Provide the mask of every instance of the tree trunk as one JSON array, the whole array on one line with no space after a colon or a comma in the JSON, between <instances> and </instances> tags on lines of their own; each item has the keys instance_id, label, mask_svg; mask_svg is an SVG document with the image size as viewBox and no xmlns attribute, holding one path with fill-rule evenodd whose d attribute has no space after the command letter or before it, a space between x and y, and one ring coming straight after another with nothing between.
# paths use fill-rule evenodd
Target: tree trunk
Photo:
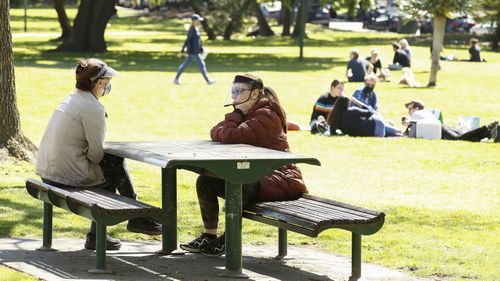
<instances>
[{"instance_id":1,"label":"tree trunk","mask_svg":"<svg viewBox=\"0 0 500 281\"><path fill-rule=\"evenodd\" d=\"M294 29L292 35L292 37L299 37L300 35L300 22L299 22L301 17L298 13L296 16ZM305 18L304 29L307 29L305 28L308 21L310 10L310 1L306 0L305 3L305 14L304 12ZM304 31L304 37L307 38L307 36Z\"/></svg>"},{"instance_id":2,"label":"tree trunk","mask_svg":"<svg viewBox=\"0 0 500 281\"><path fill-rule=\"evenodd\" d=\"M282 36L291 36L290 29L292 22L292 15L291 8L286 5L282 5L282 11L281 15L283 24L283 29L281 35Z\"/></svg>"},{"instance_id":3,"label":"tree trunk","mask_svg":"<svg viewBox=\"0 0 500 281\"><path fill-rule=\"evenodd\" d=\"M437 74L440 69L440 56L443 46L445 31L446 17L441 14L434 14L433 40L432 59L430 75L428 85L430 87L436 86L437 82Z\"/></svg>"},{"instance_id":4,"label":"tree trunk","mask_svg":"<svg viewBox=\"0 0 500 281\"><path fill-rule=\"evenodd\" d=\"M259 28L259 32L261 36L274 36L275 34L269 25L256 0L253 0L252 3L253 9L256 17L257 17Z\"/></svg>"},{"instance_id":5,"label":"tree trunk","mask_svg":"<svg viewBox=\"0 0 500 281\"><path fill-rule=\"evenodd\" d=\"M224 30L223 36L224 40L230 40L235 26L238 26L238 29L241 25L241 22L243 17L243 13L247 10L250 5L254 0L246 0L241 6L238 10L234 11L234 13L230 15L231 20L230 21L227 25Z\"/></svg>"},{"instance_id":6,"label":"tree trunk","mask_svg":"<svg viewBox=\"0 0 500 281\"><path fill-rule=\"evenodd\" d=\"M62 35L60 37L56 39L57 41L62 40L63 40L70 37L72 30L71 25L65 11L65 7L64 6L65 0L54 0L54 7L56 11L58 16L58 20L62 31Z\"/></svg>"},{"instance_id":7,"label":"tree trunk","mask_svg":"<svg viewBox=\"0 0 500 281\"><path fill-rule=\"evenodd\" d=\"M91 52L107 52L107 46L104 38L104 34L107 24L113 13L116 0L81 0L74 23L73 34L60 45L57 50L64 51Z\"/></svg>"},{"instance_id":8,"label":"tree trunk","mask_svg":"<svg viewBox=\"0 0 500 281\"><path fill-rule=\"evenodd\" d=\"M216 38L216 36L213 30L209 25L206 19L205 20L201 22L201 24L204 30L207 35L209 40L215 40ZM188 0L189 3L194 12L198 14L203 17L201 10L196 4L194 0Z\"/></svg>"},{"instance_id":9,"label":"tree trunk","mask_svg":"<svg viewBox=\"0 0 500 281\"><path fill-rule=\"evenodd\" d=\"M19 112L17 106L15 88L15 79L12 48L12 40L9 19L9 1L0 1L0 38L3 38L0 41L0 149L6 148L9 154L18 159L32 161L37 147L27 138L23 134L21 130Z\"/></svg>"}]
</instances>

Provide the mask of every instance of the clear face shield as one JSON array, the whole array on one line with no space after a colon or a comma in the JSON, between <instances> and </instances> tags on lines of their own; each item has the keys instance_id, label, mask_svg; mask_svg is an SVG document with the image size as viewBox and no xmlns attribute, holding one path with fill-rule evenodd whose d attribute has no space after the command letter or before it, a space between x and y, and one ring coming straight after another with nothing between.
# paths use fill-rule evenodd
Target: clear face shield
<instances>
[{"instance_id":1,"label":"clear face shield","mask_svg":"<svg viewBox=\"0 0 500 281\"><path fill-rule=\"evenodd\" d=\"M250 85L242 83L233 83L232 87L229 93L226 95L224 103L224 107L232 106L234 107L240 104L242 104L248 102L251 98L252 85Z\"/></svg>"}]
</instances>

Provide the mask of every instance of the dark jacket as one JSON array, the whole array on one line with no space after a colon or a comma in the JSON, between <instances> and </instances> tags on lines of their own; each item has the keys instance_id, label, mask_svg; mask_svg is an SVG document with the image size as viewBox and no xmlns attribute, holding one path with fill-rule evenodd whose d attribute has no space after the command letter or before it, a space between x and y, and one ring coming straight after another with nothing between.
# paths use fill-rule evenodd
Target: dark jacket
<instances>
[{"instance_id":1,"label":"dark jacket","mask_svg":"<svg viewBox=\"0 0 500 281\"><path fill-rule=\"evenodd\" d=\"M470 61L477 62L481 62L480 53L480 48L476 45L475 45L469 48L470 60Z\"/></svg>"},{"instance_id":2,"label":"dark jacket","mask_svg":"<svg viewBox=\"0 0 500 281\"><path fill-rule=\"evenodd\" d=\"M249 111L246 116L236 112L227 113L224 120L211 129L211 140L228 144L243 143L275 150L289 152L289 146L287 141L285 116L279 105L264 98L258 101ZM292 200L299 198L303 193L307 193L307 189L304 182L300 171L296 165L292 164L277 169L265 176L259 181L260 187L259 201L269 201Z\"/></svg>"},{"instance_id":3,"label":"dark jacket","mask_svg":"<svg viewBox=\"0 0 500 281\"><path fill-rule=\"evenodd\" d=\"M188 31L187 36L187 37L182 48L182 52L186 47L187 49L187 53L190 54L198 54L202 52L203 51L202 44L200 37L199 29L198 29L193 26L192 25Z\"/></svg>"},{"instance_id":4,"label":"dark jacket","mask_svg":"<svg viewBox=\"0 0 500 281\"><path fill-rule=\"evenodd\" d=\"M402 67L410 67L410 60L407 54L402 50L397 50L394 55L393 62L393 64L399 63Z\"/></svg>"},{"instance_id":5,"label":"dark jacket","mask_svg":"<svg viewBox=\"0 0 500 281\"><path fill-rule=\"evenodd\" d=\"M375 126L375 121L371 118L372 114L369 110L362 109L355 107L350 107L344 111L341 117L341 131L345 134L352 136L374 136Z\"/></svg>"}]
</instances>

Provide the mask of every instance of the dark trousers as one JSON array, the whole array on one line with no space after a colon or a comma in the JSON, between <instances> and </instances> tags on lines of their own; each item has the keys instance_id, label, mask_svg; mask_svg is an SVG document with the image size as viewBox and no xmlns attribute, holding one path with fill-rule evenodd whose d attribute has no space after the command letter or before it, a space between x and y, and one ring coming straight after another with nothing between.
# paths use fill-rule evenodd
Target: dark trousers
<instances>
[{"instance_id":1,"label":"dark trousers","mask_svg":"<svg viewBox=\"0 0 500 281\"><path fill-rule=\"evenodd\" d=\"M218 197L225 198L225 181L221 179L208 176L198 176L196 183L197 193L203 222L205 229L215 229L218 227L219 209ZM248 205L257 201L260 189L258 182L248 184L244 184L242 190L242 207L244 208Z\"/></svg>"},{"instance_id":2,"label":"dark trousers","mask_svg":"<svg viewBox=\"0 0 500 281\"><path fill-rule=\"evenodd\" d=\"M99 164L102 170L106 182L102 184L88 188L101 188L109 191L115 193L118 191L120 195L124 196L129 198L136 199L137 195L136 194L129 175L126 163L123 158L108 154L105 154L103 158ZM76 187L55 182L42 178L43 182L53 186L66 189ZM95 233L95 222L92 222L90 232Z\"/></svg>"},{"instance_id":3,"label":"dark trousers","mask_svg":"<svg viewBox=\"0 0 500 281\"><path fill-rule=\"evenodd\" d=\"M447 125L443 125L442 128L442 139L447 140L459 140L475 142L480 142L482 139L490 137L490 133L486 126L483 126L473 130L467 132L462 134L455 128L451 126Z\"/></svg>"}]
</instances>

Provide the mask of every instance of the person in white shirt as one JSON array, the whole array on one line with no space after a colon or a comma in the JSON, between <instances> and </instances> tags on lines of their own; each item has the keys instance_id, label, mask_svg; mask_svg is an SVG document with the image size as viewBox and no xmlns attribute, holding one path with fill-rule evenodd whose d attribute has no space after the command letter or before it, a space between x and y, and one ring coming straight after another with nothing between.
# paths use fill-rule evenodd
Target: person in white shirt
<instances>
[{"instance_id":1,"label":"person in white shirt","mask_svg":"<svg viewBox=\"0 0 500 281\"><path fill-rule=\"evenodd\" d=\"M83 59L78 62L76 69L76 89L62 100L54 112L48 124L41 141L36 161L36 173L41 177L43 182L61 188L102 188L112 192L118 190L121 195L134 199L137 197L131 181L123 158L105 154L103 148L105 136L106 120L105 108L98 100L109 93L111 89L111 78L117 75L116 71L105 63L97 59ZM161 224L150 219L144 218L130 219L126 229L130 231L154 235L161 234ZM94 250L96 241L96 226L93 221L90 231L86 237L85 248ZM106 246L107 250L118 250L121 246L120 240L107 236Z\"/></svg>"},{"instance_id":2,"label":"person in white shirt","mask_svg":"<svg viewBox=\"0 0 500 281\"><path fill-rule=\"evenodd\" d=\"M448 140L459 140L475 142L479 142L484 139L492 139L496 142L500 141L498 120L486 125L469 131L462 134L459 129L453 127L448 125L441 125L437 117L430 111L425 109L422 101L414 100L405 104L405 106L408 110L410 118L404 117L402 119L402 125L410 127L411 122L421 122L436 123L440 124L441 130L441 139Z\"/></svg>"}]
</instances>

